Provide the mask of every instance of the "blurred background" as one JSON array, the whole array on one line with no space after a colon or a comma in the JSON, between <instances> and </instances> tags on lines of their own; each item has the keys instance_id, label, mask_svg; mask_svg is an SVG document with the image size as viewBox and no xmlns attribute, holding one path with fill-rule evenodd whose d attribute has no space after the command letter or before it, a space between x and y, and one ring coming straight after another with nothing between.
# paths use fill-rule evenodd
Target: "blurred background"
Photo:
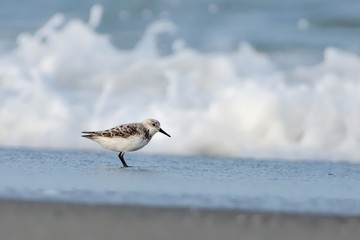
<instances>
[{"instance_id":1,"label":"blurred background","mask_svg":"<svg viewBox=\"0 0 360 240\"><path fill-rule=\"evenodd\" d=\"M360 161L360 44L360 2L353 0L336 1L332 0L239 0L153 0L100 0L16 1L0 0L0 147L30 147L64 149L91 149L95 146L79 136L82 130L103 130L123 123L140 121L146 118L156 118L161 122L162 128L172 136L171 140L155 135L157 143L149 145L143 152L182 155L212 155L238 157L245 156L265 158Z\"/></svg>"}]
</instances>

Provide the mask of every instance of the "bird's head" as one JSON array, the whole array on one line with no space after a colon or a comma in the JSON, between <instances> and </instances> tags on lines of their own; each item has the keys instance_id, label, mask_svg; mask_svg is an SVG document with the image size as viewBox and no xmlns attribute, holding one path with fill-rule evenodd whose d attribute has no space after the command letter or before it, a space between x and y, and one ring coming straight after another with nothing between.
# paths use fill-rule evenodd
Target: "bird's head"
<instances>
[{"instance_id":1,"label":"bird's head","mask_svg":"<svg viewBox=\"0 0 360 240\"><path fill-rule=\"evenodd\" d=\"M165 131L161 129L159 121L158 121L154 119L147 119L142 122L145 127L149 130L151 136L155 134L156 132L160 132L164 134L169 137L171 137L170 135L165 132Z\"/></svg>"}]
</instances>

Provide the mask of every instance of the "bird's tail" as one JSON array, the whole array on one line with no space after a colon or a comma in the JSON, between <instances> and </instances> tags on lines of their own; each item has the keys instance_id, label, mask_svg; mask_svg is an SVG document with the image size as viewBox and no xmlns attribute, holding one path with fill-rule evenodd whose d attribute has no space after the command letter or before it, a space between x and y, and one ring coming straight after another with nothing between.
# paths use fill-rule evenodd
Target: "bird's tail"
<instances>
[{"instance_id":1,"label":"bird's tail","mask_svg":"<svg viewBox=\"0 0 360 240\"><path fill-rule=\"evenodd\" d=\"M83 137L91 139L95 136L93 135L97 133L95 132L91 132L83 131L85 132L81 132L83 133L82 137Z\"/></svg>"}]
</instances>

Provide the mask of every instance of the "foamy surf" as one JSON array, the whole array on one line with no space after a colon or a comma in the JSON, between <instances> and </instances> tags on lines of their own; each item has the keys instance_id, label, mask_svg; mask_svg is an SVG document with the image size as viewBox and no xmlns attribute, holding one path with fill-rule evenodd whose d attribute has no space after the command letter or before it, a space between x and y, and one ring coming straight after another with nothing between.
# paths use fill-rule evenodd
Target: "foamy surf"
<instances>
[{"instance_id":1,"label":"foamy surf","mask_svg":"<svg viewBox=\"0 0 360 240\"><path fill-rule=\"evenodd\" d=\"M21 146L59 148L91 148L78 136L82 129L105 129L123 122L131 122L151 117L159 119L164 127L174 136L171 140L156 138L160 143L148 146L144 151L155 153L197 155L246 156L266 158L340 160L360 161L359 141L360 137L360 104L359 93L360 59L358 55L330 47L325 50L322 61L312 66L298 65L290 69L281 67L268 56L258 51L249 43L241 43L235 52L201 52L186 46L181 39L176 40L170 53L165 55L159 52L158 35L177 31L174 23L163 20L153 22L146 30L136 46L130 50L116 48L107 36L95 31L101 20L101 7L96 6L88 23L78 19L65 19L62 14L57 14L35 33L24 33L18 36L15 48L0 55L0 144L4 146Z\"/></svg>"}]
</instances>

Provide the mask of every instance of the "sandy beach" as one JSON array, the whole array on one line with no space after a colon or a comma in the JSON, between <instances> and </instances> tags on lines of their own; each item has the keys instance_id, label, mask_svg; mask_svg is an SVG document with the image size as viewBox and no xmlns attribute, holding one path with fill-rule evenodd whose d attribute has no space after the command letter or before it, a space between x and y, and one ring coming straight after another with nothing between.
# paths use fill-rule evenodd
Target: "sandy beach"
<instances>
[{"instance_id":1,"label":"sandy beach","mask_svg":"<svg viewBox=\"0 0 360 240\"><path fill-rule=\"evenodd\" d=\"M249 240L272 239L276 240L287 239L298 240L313 239L321 240L344 239L359 239L360 233L360 218L349 217L295 215L267 213L253 213L237 211L205 210L182 208L155 208L135 206L88 205L78 204L39 202L7 201L0 201L0 239L19 240L23 239L34 240L50 239L54 240L73 239L81 240L102 239L152 239L156 240L169 239L244 239Z\"/></svg>"},{"instance_id":2,"label":"sandy beach","mask_svg":"<svg viewBox=\"0 0 360 240\"><path fill-rule=\"evenodd\" d=\"M264 161L249 159L225 159L198 157L180 157L141 155L134 155L131 162L137 165L127 169L120 169L117 161L113 163L111 153L2 149L0 153L0 240L56 240L73 239L80 240L119 239L132 240L151 239L155 240L200 239L288 240L299 240L314 239L318 240L359 239L360 233L360 198L358 188L360 165L319 162Z\"/></svg>"}]
</instances>

